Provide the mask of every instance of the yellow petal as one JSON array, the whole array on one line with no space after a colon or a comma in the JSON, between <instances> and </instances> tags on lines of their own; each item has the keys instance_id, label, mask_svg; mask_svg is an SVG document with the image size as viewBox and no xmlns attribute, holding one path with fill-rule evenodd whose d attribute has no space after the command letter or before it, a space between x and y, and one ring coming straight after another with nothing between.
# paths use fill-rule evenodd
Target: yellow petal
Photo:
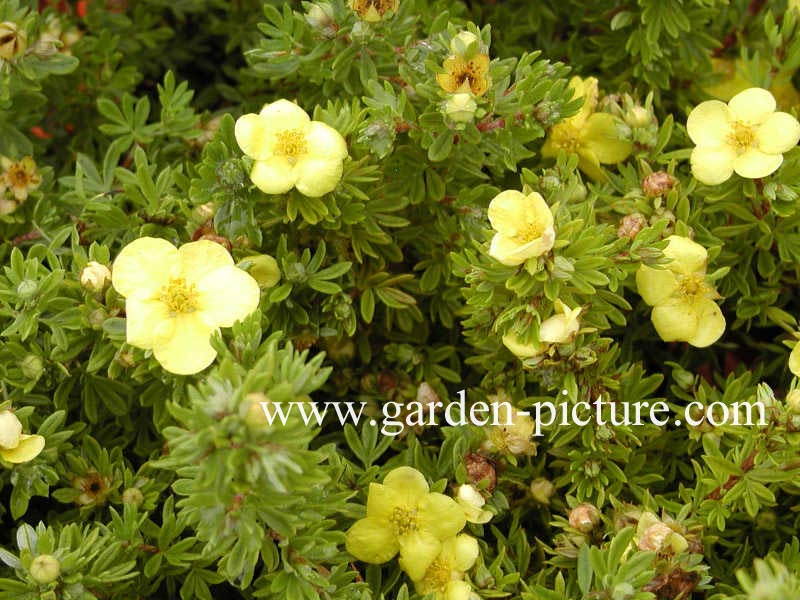
<instances>
[{"instance_id":1,"label":"yellow petal","mask_svg":"<svg viewBox=\"0 0 800 600\"><path fill-rule=\"evenodd\" d=\"M0 449L0 458L8 462L17 464L27 462L33 460L43 449L45 445L45 437L38 435L31 435L21 434L19 444L13 449Z\"/></svg>"},{"instance_id":2,"label":"yellow petal","mask_svg":"<svg viewBox=\"0 0 800 600\"><path fill-rule=\"evenodd\" d=\"M303 158L298 161L294 171L297 178L295 185L298 191L308 197L320 197L335 190L341 179L343 171L343 163L341 158L323 158L319 159Z\"/></svg>"},{"instance_id":3,"label":"yellow petal","mask_svg":"<svg viewBox=\"0 0 800 600\"><path fill-rule=\"evenodd\" d=\"M445 589L445 600L470 600L472 589L470 585L464 581L449 581Z\"/></svg>"},{"instance_id":4,"label":"yellow petal","mask_svg":"<svg viewBox=\"0 0 800 600\"><path fill-rule=\"evenodd\" d=\"M179 254L181 265L181 276L185 278L187 282L197 284L208 274L222 267L231 267L235 263L229 251L220 244L209 240L200 240L182 245L179 249Z\"/></svg>"},{"instance_id":5,"label":"yellow petal","mask_svg":"<svg viewBox=\"0 0 800 600\"><path fill-rule=\"evenodd\" d=\"M384 480L383 485L397 495L398 501L408 506L415 505L427 495L429 490L429 486L423 474L414 468L406 466L402 466L394 469L387 474Z\"/></svg>"},{"instance_id":6,"label":"yellow petal","mask_svg":"<svg viewBox=\"0 0 800 600\"><path fill-rule=\"evenodd\" d=\"M712 300L705 298L699 298L694 305L694 311L697 315L697 328L694 335L686 340L690 345L697 347L707 347L714 343L721 337L725 330L726 322L723 314L718 305Z\"/></svg>"},{"instance_id":7,"label":"yellow petal","mask_svg":"<svg viewBox=\"0 0 800 600\"><path fill-rule=\"evenodd\" d=\"M294 168L284 156L274 156L265 160L255 162L250 175L252 182L262 191L268 194L282 194L287 192L293 188L297 180L297 174L295 173Z\"/></svg>"},{"instance_id":8,"label":"yellow petal","mask_svg":"<svg viewBox=\"0 0 800 600\"><path fill-rule=\"evenodd\" d=\"M579 129L583 127L587 120L595 111L599 97L598 80L593 77L582 79L577 76L573 76L570 80L568 85L573 91L573 98L583 98L583 104L577 114L567 120L574 126Z\"/></svg>"},{"instance_id":9,"label":"yellow petal","mask_svg":"<svg viewBox=\"0 0 800 600\"><path fill-rule=\"evenodd\" d=\"M692 303L682 298L676 297L670 297L654 307L651 316L652 323L661 339L667 342L672 341L687 341L694 338L697 333L698 321L698 315L694 312Z\"/></svg>"},{"instance_id":10,"label":"yellow petal","mask_svg":"<svg viewBox=\"0 0 800 600\"><path fill-rule=\"evenodd\" d=\"M418 531L414 531L399 538L400 552L399 564L402 570L406 572L413 581L418 581L422 579L431 563L438 557L441 549L441 541L431 534Z\"/></svg>"},{"instance_id":11,"label":"yellow petal","mask_svg":"<svg viewBox=\"0 0 800 600\"><path fill-rule=\"evenodd\" d=\"M516 190L505 190L494 197L490 202L488 209L488 215L492 228L501 233L511 236L516 235L519 228L521 217L529 207L529 203L524 194Z\"/></svg>"},{"instance_id":12,"label":"yellow petal","mask_svg":"<svg viewBox=\"0 0 800 600\"><path fill-rule=\"evenodd\" d=\"M132 298L126 300L126 341L133 346L145 349L150 349L159 344L163 343L173 335L174 327L174 319L170 316L168 306L159 300L152 300Z\"/></svg>"},{"instance_id":13,"label":"yellow petal","mask_svg":"<svg viewBox=\"0 0 800 600\"><path fill-rule=\"evenodd\" d=\"M737 157L734 162L734 170L740 176L752 179L766 177L778 169L783 162L783 158L782 154L767 154L754 148L750 148L743 154Z\"/></svg>"},{"instance_id":14,"label":"yellow petal","mask_svg":"<svg viewBox=\"0 0 800 600\"><path fill-rule=\"evenodd\" d=\"M509 333L502 337L502 343L516 356L521 359L531 358L539 355L543 353L545 349L544 345L523 344L515 334Z\"/></svg>"},{"instance_id":15,"label":"yellow petal","mask_svg":"<svg viewBox=\"0 0 800 600\"><path fill-rule=\"evenodd\" d=\"M776 101L770 92L764 89L753 87L745 90L737 94L729 101L728 105L735 119L744 123L753 125L763 123L776 110Z\"/></svg>"},{"instance_id":16,"label":"yellow petal","mask_svg":"<svg viewBox=\"0 0 800 600\"><path fill-rule=\"evenodd\" d=\"M316 121L312 121L307 130L305 136L309 155L314 158L337 159L342 160L348 156L348 150L346 142L340 133L332 127L324 123Z\"/></svg>"},{"instance_id":17,"label":"yellow petal","mask_svg":"<svg viewBox=\"0 0 800 600\"><path fill-rule=\"evenodd\" d=\"M687 133L694 144L706 146L718 146L723 142L730 132L733 116L727 104L717 100L711 100L700 103L690 113L687 119Z\"/></svg>"},{"instance_id":18,"label":"yellow petal","mask_svg":"<svg viewBox=\"0 0 800 600\"><path fill-rule=\"evenodd\" d=\"M608 113L594 113L588 119L580 131L580 144L593 153L599 162L605 164L614 164L624 161L630 154L633 147L631 142L624 138L622 131L622 123L619 119Z\"/></svg>"},{"instance_id":19,"label":"yellow petal","mask_svg":"<svg viewBox=\"0 0 800 600\"><path fill-rule=\"evenodd\" d=\"M488 254L503 264L509 266L515 266L524 263L527 259L539 256L546 253L552 248L555 238L555 233L553 227L548 227L542 237L522 245L514 240L499 233L494 236L491 242Z\"/></svg>"},{"instance_id":20,"label":"yellow petal","mask_svg":"<svg viewBox=\"0 0 800 600\"><path fill-rule=\"evenodd\" d=\"M380 564L391 560L398 552L399 546L388 522L374 518L368 517L356 521L347 533L346 540L346 548L349 553L359 560L372 564Z\"/></svg>"},{"instance_id":21,"label":"yellow petal","mask_svg":"<svg viewBox=\"0 0 800 600\"><path fill-rule=\"evenodd\" d=\"M479 548L477 539L467 534L460 534L443 542L442 547L442 557L451 564L455 571L465 572L472 568L476 561L479 555Z\"/></svg>"},{"instance_id":22,"label":"yellow petal","mask_svg":"<svg viewBox=\"0 0 800 600\"><path fill-rule=\"evenodd\" d=\"M606 173L600 165L600 162L595 154L584 146L583 148L578 148L578 154L580 158L578 166L580 170L592 180L598 182L605 182L608 178Z\"/></svg>"},{"instance_id":23,"label":"yellow petal","mask_svg":"<svg viewBox=\"0 0 800 600\"><path fill-rule=\"evenodd\" d=\"M259 115L252 113L241 116L236 122L235 127L235 137L239 146L246 155L257 160L264 160L273 154L276 138L274 134L267 126L266 121Z\"/></svg>"},{"instance_id":24,"label":"yellow petal","mask_svg":"<svg viewBox=\"0 0 800 600\"><path fill-rule=\"evenodd\" d=\"M462 530L466 524L466 518L462 509L453 498L439 493L429 493L418 504L419 510L417 521L419 529L432 534L442 541L454 536Z\"/></svg>"},{"instance_id":25,"label":"yellow petal","mask_svg":"<svg viewBox=\"0 0 800 600\"><path fill-rule=\"evenodd\" d=\"M667 238L668 243L664 250L664 256L672 261L666 265L666 268L676 273L687 274L701 272L705 270L707 262L708 256L707 250L701 245L686 237L676 235L672 235Z\"/></svg>"},{"instance_id":26,"label":"yellow petal","mask_svg":"<svg viewBox=\"0 0 800 600\"><path fill-rule=\"evenodd\" d=\"M300 129L304 130L310 124L310 119L307 113L297 105L285 99L282 99L275 102L265 105L260 112L259 116L264 119L267 129L272 132L290 129Z\"/></svg>"},{"instance_id":27,"label":"yellow petal","mask_svg":"<svg viewBox=\"0 0 800 600\"><path fill-rule=\"evenodd\" d=\"M180 270L180 262L177 248L167 241L159 238L144 237L133 241L122 249L113 264L112 277L112 283L114 288L125 297L152 298L173 278L179 276Z\"/></svg>"},{"instance_id":28,"label":"yellow petal","mask_svg":"<svg viewBox=\"0 0 800 600\"><path fill-rule=\"evenodd\" d=\"M153 347L153 353L156 359L164 369L174 374L187 375L198 373L210 365L216 356L216 352L210 344L210 338L214 329L209 327L193 313L177 315L174 320L175 325L172 337Z\"/></svg>"},{"instance_id":29,"label":"yellow petal","mask_svg":"<svg viewBox=\"0 0 800 600\"><path fill-rule=\"evenodd\" d=\"M412 502L408 502L408 496L399 496L396 490L385 485L376 483L370 483L366 509L366 513L369 518L382 520L388 522L392 516L396 507L401 507L404 505L407 507L416 506L418 499L415 498Z\"/></svg>"},{"instance_id":30,"label":"yellow petal","mask_svg":"<svg viewBox=\"0 0 800 600\"><path fill-rule=\"evenodd\" d=\"M788 362L788 366L791 372L796 376L800 377L800 342L798 342L793 348L790 354Z\"/></svg>"},{"instance_id":31,"label":"yellow petal","mask_svg":"<svg viewBox=\"0 0 800 600\"><path fill-rule=\"evenodd\" d=\"M782 112L776 112L769 116L759 127L756 134L759 148L760 151L769 154L775 154L784 153L795 147L800 139L800 122L788 113Z\"/></svg>"},{"instance_id":32,"label":"yellow petal","mask_svg":"<svg viewBox=\"0 0 800 600\"><path fill-rule=\"evenodd\" d=\"M718 185L730 178L733 173L736 155L733 149L727 145L718 146L698 146L693 149L690 158L692 173L697 180L708 185Z\"/></svg>"},{"instance_id":33,"label":"yellow petal","mask_svg":"<svg viewBox=\"0 0 800 600\"><path fill-rule=\"evenodd\" d=\"M674 273L667 269L660 270L642 265L636 273L636 281L638 293L647 304L652 306L668 298L674 293L677 288L677 281Z\"/></svg>"},{"instance_id":34,"label":"yellow petal","mask_svg":"<svg viewBox=\"0 0 800 600\"><path fill-rule=\"evenodd\" d=\"M0 411L0 448L5 449L11 449L17 447L21 438L23 427L17 416L12 412L8 410Z\"/></svg>"},{"instance_id":35,"label":"yellow petal","mask_svg":"<svg viewBox=\"0 0 800 600\"><path fill-rule=\"evenodd\" d=\"M223 327L231 327L235 322L243 319L255 311L258 307L260 299L260 289L255 279L244 271L234 266L224 266L208 273L197 283L198 301L198 315L210 328Z\"/></svg>"}]
</instances>

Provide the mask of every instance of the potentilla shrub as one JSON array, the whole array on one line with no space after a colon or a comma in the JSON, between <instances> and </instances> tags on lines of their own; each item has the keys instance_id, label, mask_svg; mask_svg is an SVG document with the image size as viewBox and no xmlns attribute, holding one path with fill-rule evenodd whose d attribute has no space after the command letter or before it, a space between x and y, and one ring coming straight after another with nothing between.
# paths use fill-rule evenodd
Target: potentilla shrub
<instances>
[{"instance_id":1,"label":"potentilla shrub","mask_svg":"<svg viewBox=\"0 0 800 600\"><path fill-rule=\"evenodd\" d=\"M0 600L182 599L383 600L789 600L800 597L800 269L800 93L800 6L793 0L488 1L396 0L241 1L0 0L0 557Z\"/></svg>"}]
</instances>

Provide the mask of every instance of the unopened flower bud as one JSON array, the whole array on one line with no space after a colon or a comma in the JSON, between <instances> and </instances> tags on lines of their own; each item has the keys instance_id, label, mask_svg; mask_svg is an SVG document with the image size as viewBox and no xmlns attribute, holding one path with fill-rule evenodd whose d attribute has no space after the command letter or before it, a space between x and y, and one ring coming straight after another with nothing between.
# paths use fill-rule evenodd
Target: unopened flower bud
<instances>
[{"instance_id":1,"label":"unopened flower bud","mask_svg":"<svg viewBox=\"0 0 800 600\"><path fill-rule=\"evenodd\" d=\"M464 54L467 49L473 43L480 40L474 33L465 30L456 35L450 42L450 50L452 54Z\"/></svg>"},{"instance_id":2,"label":"unopened flower bud","mask_svg":"<svg viewBox=\"0 0 800 600\"><path fill-rule=\"evenodd\" d=\"M272 256L264 254L259 254L247 257L238 263L238 267L248 272L257 282L262 289L271 288L277 284L281 277L281 272L277 262Z\"/></svg>"},{"instance_id":3,"label":"unopened flower bud","mask_svg":"<svg viewBox=\"0 0 800 600\"><path fill-rule=\"evenodd\" d=\"M617 230L617 236L621 238L626 237L633 239L641 230L646 224L646 218L640 213L634 213L629 215L626 215L621 219L620 224Z\"/></svg>"},{"instance_id":4,"label":"unopened flower bud","mask_svg":"<svg viewBox=\"0 0 800 600\"><path fill-rule=\"evenodd\" d=\"M796 414L800 414L800 389L794 389L789 392L786 397L786 403L788 407L792 412Z\"/></svg>"},{"instance_id":5,"label":"unopened flower bud","mask_svg":"<svg viewBox=\"0 0 800 600\"><path fill-rule=\"evenodd\" d=\"M330 27L334 23L333 7L327 2L315 2L309 9L305 17L306 21L313 27L323 31Z\"/></svg>"},{"instance_id":6,"label":"unopened flower bud","mask_svg":"<svg viewBox=\"0 0 800 600\"><path fill-rule=\"evenodd\" d=\"M215 211L213 202L208 202L194 207L191 212L191 218L193 222L203 224L214 218Z\"/></svg>"},{"instance_id":7,"label":"unopened flower bud","mask_svg":"<svg viewBox=\"0 0 800 600\"><path fill-rule=\"evenodd\" d=\"M550 498L555 494L555 487L552 482L545 478L540 477L531 482L530 487L532 496L537 503L548 505L550 502Z\"/></svg>"},{"instance_id":8,"label":"unopened flower bud","mask_svg":"<svg viewBox=\"0 0 800 600\"><path fill-rule=\"evenodd\" d=\"M103 324L108 317L108 313L102 308L97 309L93 310L88 314L87 319L89 323L92 328L98 330L102 328Z\"/></svg>"},{"instance_id":9,"label":"unopened flower bud","mask_svg":"<svg viewBox=\"0 0 800 600\"><path fill-rule=\"evenodd\" d=\"M595 506L587 503L583 503L578 505L569 512L568 519L571 527L583 533L587 533L593 530L596 525L600 522L600 512Z\"/></svg>"},{"instance_id":10,"label":"unopened flower bud","mask_svg":"<svg viewBox=\"0 0 800 600\"><path fill-rule=\"evenodd\" d=\"M673 188L678 181L675 177L664 171L656 171L643 178L641 185L643 191L646 196L653 198L663 196Z\"/></svg>"},{"instance_id":11,"label":"unopened flower bud","mask_svg":"<svg viewBox=\"0 0 800 600\"><path fill-rule=\"evenodd\" d=\"M111 272L108 267L95 261L89 261L80 273L80 281L82 286L89 292L98 293L102 292L111 280Z\"/></svg>"},{"instance_id":12,"label":"unopened flower bud","mask_svg":"<svg viewBox=\"0 0 800 600\"><path fill-rule=\"evenodd\" d=\"M19 30L15 23L6 21L0 24L0 60L10 60L24 52L27 47L27 36L24 31Z\"/></svg>"},{"instance_id":13,"label":"unopened flower bud","mask_svg":"<svg viewBox=\"0 0 800 600\"><path fill-rule=\"evenodd\" d=\"M453 122L471 122L474 118L475 112L477 109L477 104L470 92L462 92L449 95L445 105L445 113Z\"/></svg>"},{"instance_id":14,"label":"unopened flower bud","mask_svg":"<svg viewBox=\"0 0 800 600\"><path fill-rule=\"evenodd\" d=\"M487 523L492 518L493 514L489 511L482 509L486 501L479 491L472 485L467 484L459 486L455 499L464 511L467 521L472 523L481 524Z\"/></svg>"},{"instance_id":15,"label":"unopened flower bud","mask_svg":"<svg viewBox=\"0 0 800 600\"><path fill-rule=\"evenodd\" d=\"M19 445L20 437L22 433L22 425L18 418L11 411L5 410L0 413L0 448L5 449L14 449Z\"/></svg>"},{"instance_id":16,"label":"unopened flower bud","mask_svg":"<svg viewBox=\"0 0 800 600\"><path fill-rule=\"evenodd\" d=\"M684 537L676 532L665 524L659 522L648 527L640 538L638 546L640 550L662 553L669 551L677 553L684 551L688 547L688 543Z\"/></svg>"},{"instance_id":17,"label":"unopened flower bud","mask_svg":"<svg viewBox=\"0 0 800 600\"><path fill-rule=\"evenodd\" d=\"M16 291L19 296L25 301L32 300L35 296L38 290L38 285L36 281L28 279L23 279L18 285Z\"/></svg>"},{"instance_id":18,"label":"unopened flower bud","mask_svg":"<svg viewBox=\"0 0 800 600\"><path fill-rule=\"evenodd\" d=\"M476 484L484 480L488 480L488 484L486 488L487 492L491 493L495 488L497 479L495 468L491 462L485 456L475 453L465 455L464 459L468 480L471 484Z\"/></svg>"},{"instance_id":19,"label":"unopened flower bud","mask_svg":"<svg viewBox=\"0 0 800 600\"><path fill-rule=\"evenodd\" d=\"M244 399L247 406L247 411L244 416L244 420L247 426L254 428L259 428L267 426L268 422L261 403L271 401L264 393L257 392L247 394Z\"/></svg>"},{"instance_id":20,"label":"unopened flower bud","mask_svg":"<svg viewBox=\"0 0 800 600\"><path fill-rule=\"evenodd\" d=\"M61 572L59 560L53 556L48 554L44 554L36 557L32 562L29 569L31 577L39 584L43 585L51 583L59 577Z\"/></svg>"},{"instance_id":21,"label":"unopened flower bud","mask_svg":"<svg viewBox=\"0 0 800 600\"><path fill-rule=\"evenodd\" d=\"M651 113L645 108L639 105L635 105L625 112L624 117L626 124L633 128L637 128L644 127L652 123L653 117Z\"/></svg>"},{"instance_id":22,"label":"unopened flower bud","mask_svg":"<svg viewBox=\"0 0 800 600\"><path fill-rule=\"evenodd\" d=\"M144 496L142 492L139 488L134 487L125 489L122 494L122 502L125 504L131 504L136 506L140 506L144 500Z\"/></svg>"},{"instance_id":23,"label":"unopened flower bud","mask_svg":"<svg viewBox=\"0 0 800 600\"><path fill-rule=\"evenodd\" d=\"M38 380L43 372L43 361L41 357L35 354L27 354L20 363L20 369L24 377L30 380Z\"/></svg>"}]
</instances>

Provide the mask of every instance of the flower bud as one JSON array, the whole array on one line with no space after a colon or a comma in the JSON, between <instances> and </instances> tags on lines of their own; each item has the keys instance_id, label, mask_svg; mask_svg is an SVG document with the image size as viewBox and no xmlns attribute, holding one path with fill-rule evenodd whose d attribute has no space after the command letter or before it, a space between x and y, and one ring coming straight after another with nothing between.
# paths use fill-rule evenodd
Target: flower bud
<instances>
[{"instance_id":1,"label":"flower bud","mask_svg":"<svg viewBox=\"0 0 800 600\"><path fill-rule=\"evenodd\" d=\"M800 414L800 389L794 389L789 392L786 397L786 402L787 406L792 412L796 414Z\"/></svg>"},{"instance_id":2,"label":"flower bud","mask_svg":"<svg viewBox=\"0 0 800 600\"><path fill-rule=\"evenodd\" d=\"M0 448L5 449L13 449L18 446L22 432L22 425L18 418L11 411L5 410L0 413Z\"/></svg>"},{"instance_id":3,"label":"flower bud","mask_svg":"<svg viewBox=\"0 0 800 600\"><path fill-rule=\"evenodd\" d=\"M277 262L272 256L264 254L259 254L247 257L238 263L238 267L248 272L257 282L260 288L265 289L275 286L281 278L281 272Z\"/></svg>"},{"instance_id":4,"label":"flower bud","mask_svg":"<svg viewBox=\"0 0 800 600\"><path fill-rule=\"evenodd\" d=\"M59 560L53 556L48 554L44 554L36 557L32 562L29 569L31 577L39 584L43 585L51 583L59 577L61 572Z\"/></svg>"},{"instance_id":5,"label":"flower bud","mask_svg":"<svg viewBox=\"0 0 800 600\"><path fill-rule=\"evenodd\" d=\"M89 261L80 273L80 281L85 290L95 293L101 293L111 281L111 272L108 267L95 261Z\"/></svg>"},{"instance_id":6,"label":"flower bud","mask_svg":"<svg viewBox=\"0 0 800 600\"><path fill-rule=\"evenodd\" d=\"M333 7L327 2L315 2L309 9L305 17L306 21L313 27L319 30L325 31L334 23Z\"/></svg>"},{"instance_id":7,"label":"flower bud","mask_svg":"<svg viewBox=\"0 0 800 600\"><path fill-rule=\"evenodd\" d=\"M122 494L122 502L125 504L132 504L136 506L140 506L144 500L144 496L141 490L134 487L125 489Z\"/></svg>"},{"instance_id":8,"label":"flower bud","mask_svg":"<svg viewBox=\"0 0 800 600\"><path fill-rule=\"evenodd\" d=\"M484 480L488 480L488 484L486 488L487 492L491 493L495 488L497 480L496 471L492 463L485 456L475 453L465 455L464 460L468 479L472 484L476 484Z\"/></svg>"},{"instance_id":9,"label":"flower bud","mask_svg":"<svg viewBox=\"0 0 800 600\"><path fill-rule=\"evenodd\" d=\"M646 196L653 198L663 196L672 189L678 180L673 176L663 171L656 171L643 178L641 185L643 191Z\"/></svg>"},{"instance_id":10,"label":"flower bud","mask_svg":"<svg viewBox=\"0 0 800 600\"><path fill-rule=\"evenodd\" d=\"M652 123L653 117L651 113L645 108L639 105L635 105L625 112L624 117L626 124L633 128L637 128L644 127Z\"/></svg>"},{"instance_id":11,"label":"flower bud","mask_svg":"<svg viewBox=\"0 0 800 600\"><path fill-rule=\"evenodd\" d=\"M587 533L593 530L596 525L600 522L600 512L595 506L587 503L581 503L571 510L568 515L569 525L573 528L583 533Z\"/></svg>"},{"instance_id":12,"label":"flower bud","mask_svg":"<svg viewBox=\"0 0 800 600\"><path fill-rule=\"evenodd\" d=\"M24 31L18 30L16 23L6 21L0 24L0 60L10 60L22 53L27 49L27 36Z\"/></svg>"},{"instance_id":13,"label":"flower bud","mask_svg":"<svg viewBox=\"0 0 800 600\"><path fill-rule=\"evenodd\" d=\"M196 223L204 224L213 219L215 214L215 211L213 202L208 202L194 207L191 212L191 220Z\"/></svg>"},{"instance_id":14,"label":"flower bud","mask_svg":"<svg viewBox=\"0 0 800 600\"><path fill-rule=\"evenodd\" d=\"M453 54L463 55L472 43L476 42L480 42L479 38L472 32L464 30L462 31L453 38L450 43L450 52Z\"/></svg>"},{"instance_id":15,"label":"flower bud","mask_svg":"<svg viewBox=\"0 0 800 600\"><path fill-rule=\"evenodd\" d=\"M623 217L617 230L617 237L627 237L632 240L646 224L646 218L642 214L637 212Z\"/></svg>"},{"instance_id":16,"label":"flower bud","mask_svg":"<svg viewBox=\"0 0 800 600\"><path fill-rule=\"evenodd\" d=\"M645 530L639 541L638 546L640 550L662 553L670 551L677 553L684 551L688 547L688 543L684 537L673 530L665 524L659 522L653 524Z\"/></svg>"},{"instance_id":17,"label":"flower bud","mask_svg":"<svg viewBox=\"0 0 800 600\"><path fill-rule=\"evenodd\" d=\"M462 92L449 95L445 105L445 113L453 122L469 122L473 121L475 113L477 109L477 104L470 92Z\"/></svg>"},{"instance_id":18,"label":"flower bud","mask_svg":"<svg viewBox=\"0 0 800 600\"><path fill-rule=\"evenodd\" d=\"M481 524L487 523L492 518L493 514L489 511L482 509L486 501L479 491L472 485L467 484L459 486L455 500L464 511L467 521L472 523Z\"/></svg>"},{"instance_id":19,"label":"flower bud","mask_svg":"<svg viewBox=\"0 0 800 600\"><path fill-rule=\"evenodd\" d=\"M20 298L26 301L32 300L35 296L38 290L38 285L36 281L28 279L23 279L18 285L16 291Z\"/></svg>"},{"instance_id":20,"label":"flower bud","mask_svg":"<svg viewBox=\"0 0 800 600\"><path fill-rule=\"evenodd\" d=\"M43 372L43 361L41 357L35 354L27 354L20 363L20 369L24 377L30 380L38 380Z\"/></svg>"},{"instance_id":21,"label":"flower bud","mask_svg":"<svg viewBox=\"0 0 800 600\"><path fill-rule=\"evenodd\" d=\"M548 505L550 502L550 498L555 494L555 486L548 479L540 477L532 481L530 485L530 488L532 496L537 503Z\"/></svg>"}]
</instances>

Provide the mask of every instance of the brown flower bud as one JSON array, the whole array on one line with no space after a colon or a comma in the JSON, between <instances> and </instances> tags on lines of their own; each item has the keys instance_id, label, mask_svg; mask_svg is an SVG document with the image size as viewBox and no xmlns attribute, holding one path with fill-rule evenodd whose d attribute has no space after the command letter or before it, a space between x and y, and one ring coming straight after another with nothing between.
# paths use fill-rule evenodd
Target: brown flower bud
<instances>
[{"instance_id":1,"label":"brown flower bud","mask_svg":"<svg viewBox=\"0 0 800 600\"><path fill-rule=\"evenodd\" d=\"M641 186L645 195L649 197L656 197L663 196L673 188L678 181L675 177L663 171L658 171L647 175L642 181Z\"/></svg>"},{"instance_id":2,"label":"brown flower bud","mask_svg":"<svg viewBox=\"0 0 800 600\"><path fill-rule=\"evenodd\" d=\"M617 232L618 238L626 237L633 239L639 233L646 223L646 218L640 213L634 213L629 215L625 215L621 220Z\"/></svg>"},{"instance_id":3,"label":"brown flower bud","mask_svg":"<svg viewBox=\"0 0 800 600\"><path fill-rule=\"evenodd\" d=\"M489 482L486 490L490 493L495 489L497 481L496 471L494 466L485 456L475 453L469 453L464 458L467 475L469 483L476 484L485 479Z\"/></svg>"},{"instance_id":4,"label":"brown flower bud","mask_svg":"<svg viewBox=\"0 0 800 600\"><path fill-rule=\"evenodd\" d=\"M581 503L571 510L568 516L569 524L572 528L585 533L591 532L600 521L600 513L596 506L586 503Z\"/></svg>"}]
</instances>

